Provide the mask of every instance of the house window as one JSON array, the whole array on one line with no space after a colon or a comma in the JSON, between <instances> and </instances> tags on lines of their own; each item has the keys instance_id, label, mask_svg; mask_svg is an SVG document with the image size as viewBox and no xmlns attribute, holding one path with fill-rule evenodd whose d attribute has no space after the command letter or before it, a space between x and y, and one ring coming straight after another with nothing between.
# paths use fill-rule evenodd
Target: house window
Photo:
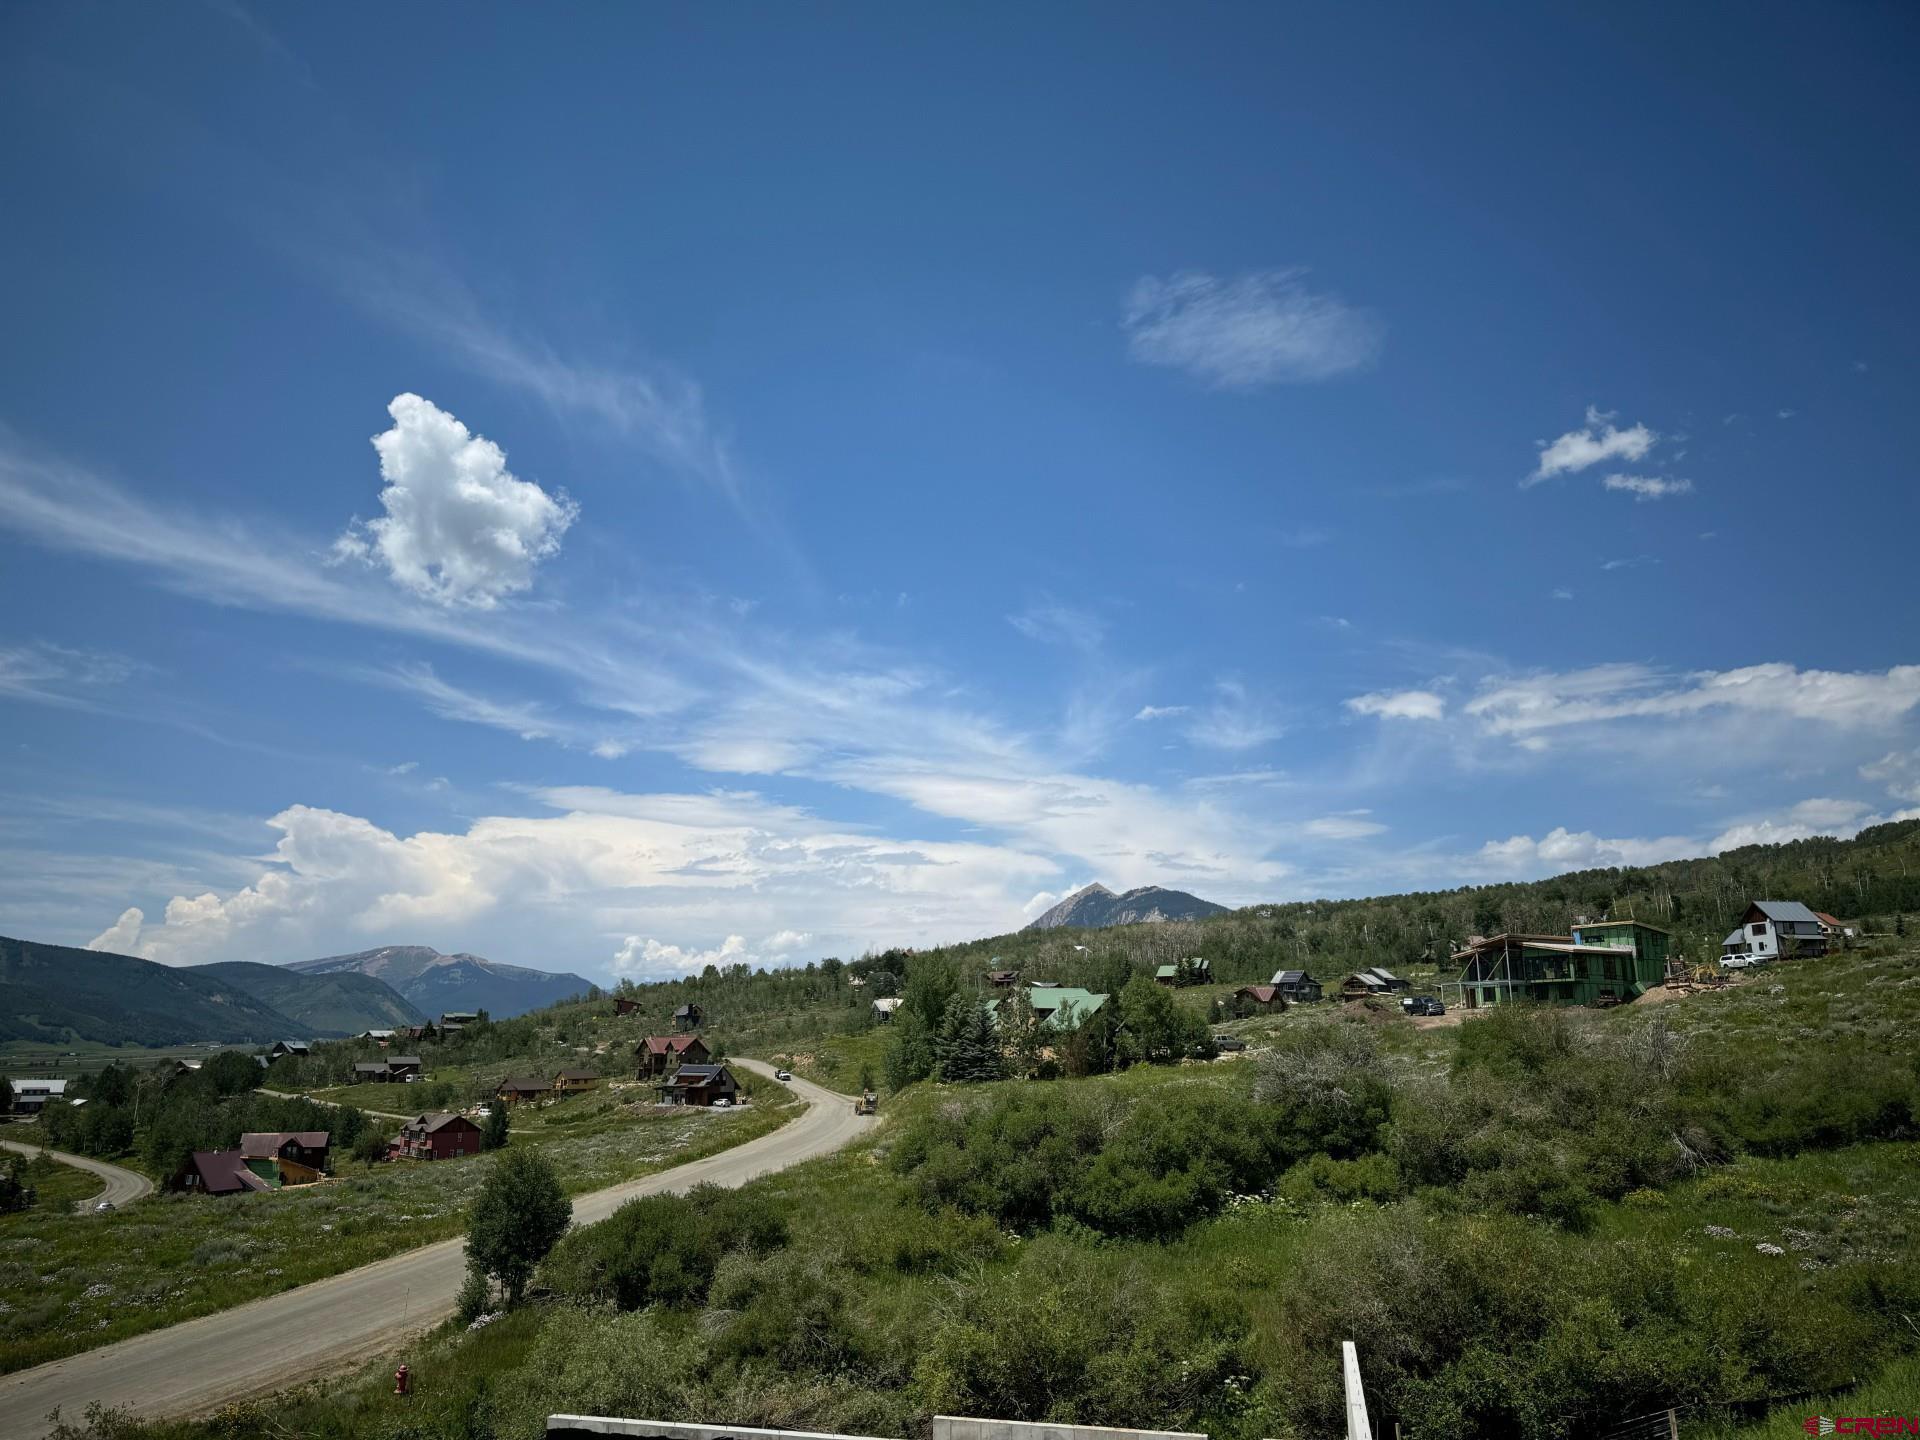
<instances>
[{"instance_id":1,"label":"house window","mask_svg":"<svg viewBox=\"0 0 1920 1440\"><path fill-rule=\"evenodd\" d=\"M1766 931L1766 922L1758 922L1749 927L1751 934L1756 937L1764 935Z\"/></svg>"}]
</instances>

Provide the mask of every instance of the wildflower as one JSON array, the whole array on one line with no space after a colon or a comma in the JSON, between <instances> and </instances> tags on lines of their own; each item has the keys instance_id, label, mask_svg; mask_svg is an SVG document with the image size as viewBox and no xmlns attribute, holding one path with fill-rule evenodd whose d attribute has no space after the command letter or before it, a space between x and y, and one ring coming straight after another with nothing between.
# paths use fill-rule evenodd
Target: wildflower
<instances>
[{"instance_id":1,"label":"wildflower","mask_svg":"<svg viewBox=\"0 0 1920 1440\"><path fill-rule=\"evenodd\" d=\"M1767 1242L1758 1242L1755 1247L1758 1252L1774 1256L1785 1255L1785 1251L1781 1246Z\"/></svg>"}]
</instances>

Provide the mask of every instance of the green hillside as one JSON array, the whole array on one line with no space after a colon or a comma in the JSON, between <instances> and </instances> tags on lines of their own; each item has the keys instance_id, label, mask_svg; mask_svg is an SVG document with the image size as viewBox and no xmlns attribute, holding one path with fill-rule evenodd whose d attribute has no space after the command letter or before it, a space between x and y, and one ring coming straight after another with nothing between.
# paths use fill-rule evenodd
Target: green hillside
<instances>
[{"instance_id":1,"label":"green hillside","mask_svg":"<svg viewBox=\"0 0 1920 1440\"><path fill-rule=\"evenodd\" d=\"M240 1043L271 1040L298 1031L296 1023L249 992L202 970L174 968L133 957L0 937L0 1039L47 1043L81 1040L109 1044L169 1045L197 1041Z\"/></svg>"},{"instance_id":2,"label":"green hillside","mask_svg":"<svg viewBox=\"0 0 1920 1440\"><path fill-rule=\"evenodd\" d=\"M213 976L246 993L296 1023L297 1030L287 1038L356 1034L367 1029L394 1028L421 1023L426 1017L384 981L357 973L302 974L274 965L246 962L228 962L195 967L196 973Z\"/></svg>"}]
</instances>

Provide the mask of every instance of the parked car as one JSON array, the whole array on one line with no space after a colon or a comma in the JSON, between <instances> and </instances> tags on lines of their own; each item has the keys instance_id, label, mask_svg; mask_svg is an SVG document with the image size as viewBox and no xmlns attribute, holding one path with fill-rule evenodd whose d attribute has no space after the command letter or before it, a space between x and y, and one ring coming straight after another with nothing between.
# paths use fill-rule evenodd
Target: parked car
<instances>
[{"instance_id":1,"label":"parked car","mask_svg":"<svg viewBox=\"0 0 1920 1440\"><path fill-rule=\"evenodd\" d=\"M721 1097L712 1101L713 1108L731 1108L734 1102L730 1099L725 1097Z\"/></svg>"},{"instance_id":2,"label":"parked car","mask_svg":"<svg viewBox=\"0 0 1920 1440\"><path fill-rule=\"evenodd\" d=\"M785 1069L778 1069L775 1073L775 1080L783 1082L790 1082L793 1078L790 1072Z\"/></svg>"},{"instance_id":3,"label":"parked car","mask_svg":"<svg viewBox=\"0 0 1920 1440\"><path fill-rule=\"evenodd\" d=\"M112 1212L116 1207L112 1202L103 1200L93 1206L94 1213Z\"/></svg>"},{"instance_id":4,"label":"parked car","mask_svg":"<svg viewBox=\"0 0 1920 1440\"><path fill-rule=\"evenodd\" d=\"M1444 1004L1434 996L1408 996L1402 998L1400 1003L1404 1013L1413 1016L1439 1016L1447 1013Z\"/></svg>"},{"instance_id":5,"label":"parked car","mask_svg":"<svg viewBox=\"0 0 1920 1440\"><path fill-rule=\"evenodd\" d=\"M1216 1035L1214 1039L1214 1044L1217 1051L1224 1053L1242 1052L1248 1048L1246 1042L1240 1038L1228 1035Z\"/></svg>"},{"instance_id":6,"label":"parked car","mask_svg":"<svg viewBox=\"0 0 1920 1440\"><path fill-rule=\"evenodd\" d=\"M1722 968L1733 969L1741 969L1754 967L1761 963L1760 957L1749 952L1739 952L1722 956L1719 962Z\"/></svg>"}]
</instances>

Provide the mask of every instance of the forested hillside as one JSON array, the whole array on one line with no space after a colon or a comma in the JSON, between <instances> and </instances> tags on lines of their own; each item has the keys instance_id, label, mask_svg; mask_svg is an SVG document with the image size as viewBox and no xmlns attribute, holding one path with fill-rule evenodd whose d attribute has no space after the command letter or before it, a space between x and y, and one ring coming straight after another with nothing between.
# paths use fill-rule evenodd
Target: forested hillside
<instances>
[{"instance_id":1,"label":"forested hillside","mask_svg":"<svg viewBox=\"0 0 1920 1440\"><path fill-rule=\"evenodd\" d=\"M105 1044L167 1045L206 1040L229 1042L262 1041L293 1034L295 1023L249 993L220 978L191 969L172 968L139 958L0 937L0 1039L58 1043L81 1039Z\"/></svg>"}]
</instances>

